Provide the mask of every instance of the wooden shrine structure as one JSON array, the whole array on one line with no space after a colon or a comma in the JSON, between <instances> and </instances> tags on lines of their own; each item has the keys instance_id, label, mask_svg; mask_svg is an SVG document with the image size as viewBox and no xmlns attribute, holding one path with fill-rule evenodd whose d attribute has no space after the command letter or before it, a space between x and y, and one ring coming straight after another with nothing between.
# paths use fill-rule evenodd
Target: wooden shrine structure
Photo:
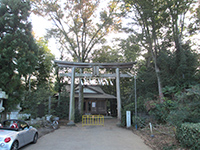
<instances>
[{"instance_id":1,"label":"wooden shrine structure","mask_svg":"<svg viewBox=\"0 0 200 150\"><path fill-rule=\"evenodd\" d=\"M54 62L56 63L58 67L66 68L70 68L72 69L71 73L60 73L60 76L66 76L71 77L71 81L70 98L69 115L69 119L70 121L68 125L74 125L74 114L75 110L74 103L75 82L75 78L85 78L85 77L89 78L93 77L100 78L114 78L116 79L116 83L117 107L117 115L119 120L121 121L121 105L120 86L120 77L128 77L128 78L132 77L129 73L127 74L120 74L120 69L132 68L135 63L136 65L136 62L122 63L87 63L75 62L71 62L55 60ZM88 73L76 73L75 70L77 68L92 68L93 73L92 74ZM100 69L108 69L106 68L115 69L115 73L113 74L100 74L99 68Z\"/></svg>"}]
</instances>

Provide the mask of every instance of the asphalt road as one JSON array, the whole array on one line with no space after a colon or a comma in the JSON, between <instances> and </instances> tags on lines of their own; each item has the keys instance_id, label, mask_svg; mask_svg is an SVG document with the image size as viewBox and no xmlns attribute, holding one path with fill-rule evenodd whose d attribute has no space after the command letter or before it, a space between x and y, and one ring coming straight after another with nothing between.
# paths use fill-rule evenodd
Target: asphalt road
<instances>
[{"instance_id":1,"label":"asphalt road","mask_svg":"<svg viewBox=\"0 0 200 150\"><path fill-rule=\"evenodd\" d=\"M151 150L151 148L144 144L143 140L139 137L129 130L121 128L116 126L117 120L115 119L108 119L110 120L105 120L105 125L103 126L90 126L82 127L82 125L77 123L76 127L61 126L60 129L41 137L36 144L31 144L26 146L26 147L19 149L22 150Z\"/></svg>"}]
</instances>

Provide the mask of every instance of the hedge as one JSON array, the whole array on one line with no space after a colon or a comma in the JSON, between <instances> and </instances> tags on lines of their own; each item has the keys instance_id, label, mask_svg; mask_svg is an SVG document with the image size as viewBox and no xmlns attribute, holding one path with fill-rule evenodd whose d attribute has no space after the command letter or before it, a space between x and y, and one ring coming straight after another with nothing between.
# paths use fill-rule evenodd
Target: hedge
<instances>
[{"instance_id":1,"label":"hedge","mask_svg":"<svg viewBox=\"0 0 200 150\"><path fill-rule=\"evenodd\" d=\"M185 123L181 125L180 128L177 129L177 135L176 133L177 138L181 145L182 146L186 148L188 148L192 150L200 150L200 123Z\"/></svg>"}]
</instances>

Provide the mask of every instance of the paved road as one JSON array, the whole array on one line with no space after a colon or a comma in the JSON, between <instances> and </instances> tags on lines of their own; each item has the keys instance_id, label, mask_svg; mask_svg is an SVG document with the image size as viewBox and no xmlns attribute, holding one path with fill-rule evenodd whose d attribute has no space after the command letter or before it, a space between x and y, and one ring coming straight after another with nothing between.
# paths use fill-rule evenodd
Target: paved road
<instances>
[{"instance_id":1,"label":"paved road","mask_svg":"<svg viewBox=\"0 0 200 150\"><path fill-rule=\"evenodd\" d=\"M117 127L116 125L117 121L116 119L108 119L110 120L105 120L105 124L103 128L103 126L89 126L83 127L79 124L78 123L76 127L72 127L62 126L57 130L51 133L41 137L36 144L32 144L25 147L19 150L151 150L151 148L144 144L142 139L129 130Z\"/></svg>"}]
</instances>

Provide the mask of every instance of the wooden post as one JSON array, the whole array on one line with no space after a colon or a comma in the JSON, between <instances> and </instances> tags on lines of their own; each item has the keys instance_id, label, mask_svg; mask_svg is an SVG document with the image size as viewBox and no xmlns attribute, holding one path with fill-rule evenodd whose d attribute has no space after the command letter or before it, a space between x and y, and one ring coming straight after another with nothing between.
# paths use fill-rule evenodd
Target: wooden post
<instances>
[{"instance_id":1,"label":"wooden post","mask_svg":"<svg viewBox=\"0 0 200 150\"><path fill-rule=\"evenodd\" d=\"M116 68L116 84L117 98L117 104L118 118L121 124L121 104L120 89L120 75L119 68Z\"/></svg>"},{"instance_id":2,"label":"wooden post","mask_svg":"<svg viewBox=\"0 0 200 150\"><path fill-rule=\"evenodd\" d=\"M66 125L71 126L75 125L74 120L74 115L75 111L74 108L75 110L74 105L74 94L75 80L75 67L72 68L71 84L70 99L69 115L69 123Z\"/></svg>"}]
</instances>

